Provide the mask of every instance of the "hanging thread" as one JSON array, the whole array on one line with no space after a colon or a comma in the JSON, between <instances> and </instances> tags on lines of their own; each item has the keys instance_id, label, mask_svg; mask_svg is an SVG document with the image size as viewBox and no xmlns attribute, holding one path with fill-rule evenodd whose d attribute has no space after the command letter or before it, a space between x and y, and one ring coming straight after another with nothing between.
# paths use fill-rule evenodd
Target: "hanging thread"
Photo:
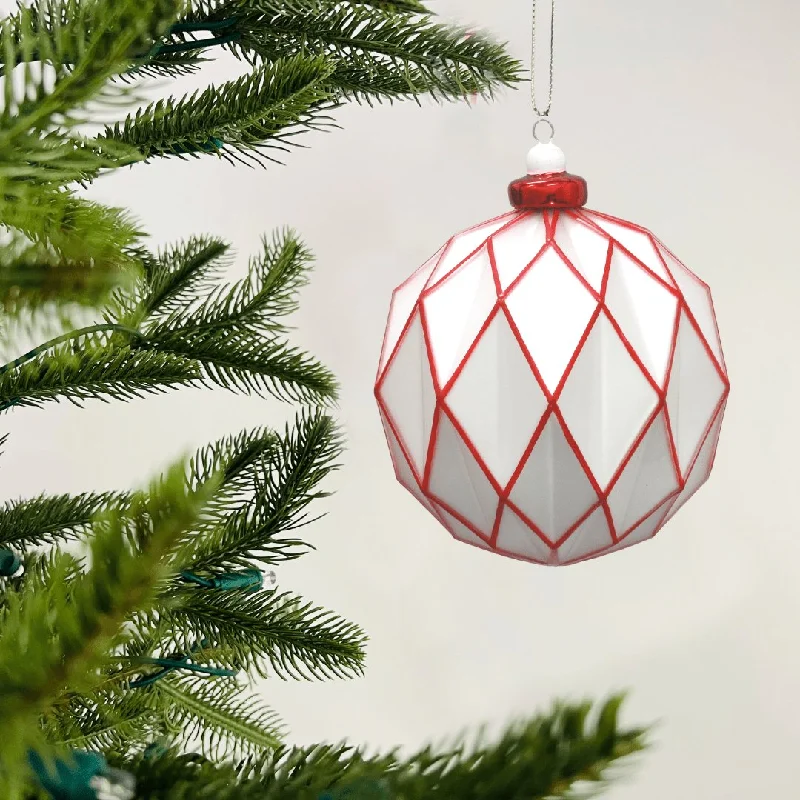
<instances>
[{"instance_id":1,"label":"hanging thread","mask_svg":"<svg viewBox=\"0 0 800 800\"><path fill-rule=\"evenodd\" d=\"M547 101L545 105L540 107L537 99L536 82L536 67L538 51L538 40L537 36L538 22L538 5L537 0L532 0L531 64L530 70L531 98L532 108L538 118L533 127L534 138L538 141L542 141L537 134L537 129L540 124L546 124L550 130L550 139L554 137L555 129L549 118L552 105L554 81L554 34L555 0L550 0L549 53L549 71Z\"/></svg>"}]
</instances>

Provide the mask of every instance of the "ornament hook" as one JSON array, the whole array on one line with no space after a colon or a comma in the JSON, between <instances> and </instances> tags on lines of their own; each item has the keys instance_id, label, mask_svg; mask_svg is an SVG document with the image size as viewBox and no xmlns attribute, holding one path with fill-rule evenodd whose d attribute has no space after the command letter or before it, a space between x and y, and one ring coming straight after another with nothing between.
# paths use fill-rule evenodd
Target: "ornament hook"
<instances>
[{"instance_id":1,"label":"ornament hook","mask_svg":"<svg viewBox=\"0 0 800 800\"><path fill-rule=\"evenodd\" d=\"M555 135L555 129L553 124L548 117L542 117L535 122L533 126L533 138L540 144L547 144L552 141ZM537 132L539 127L542 123L549 127L549 138L545 139L541 138Z\"/></svg>"}]
</instances>

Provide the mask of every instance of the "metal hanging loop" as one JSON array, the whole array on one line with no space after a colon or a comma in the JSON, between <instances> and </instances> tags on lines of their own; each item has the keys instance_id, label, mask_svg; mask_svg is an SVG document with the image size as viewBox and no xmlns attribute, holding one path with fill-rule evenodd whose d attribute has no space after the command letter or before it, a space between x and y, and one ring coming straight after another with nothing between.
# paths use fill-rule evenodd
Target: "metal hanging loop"
<instances>
[{"instance_id":1,"label":"metal hanging loop","mask_svg":"<svg viewBox=\"0 0 800 800\"><path fill-rule=\"evenodd\" d=\"M553 140L555 136L555 128L551 120L547 116L542 116L533 124L533 136L536 142L542 144L547 144ZM540 126L546 126L549 130L549 135L546 139L540 135L539 130Z\"/></svg>"}]
</instances>

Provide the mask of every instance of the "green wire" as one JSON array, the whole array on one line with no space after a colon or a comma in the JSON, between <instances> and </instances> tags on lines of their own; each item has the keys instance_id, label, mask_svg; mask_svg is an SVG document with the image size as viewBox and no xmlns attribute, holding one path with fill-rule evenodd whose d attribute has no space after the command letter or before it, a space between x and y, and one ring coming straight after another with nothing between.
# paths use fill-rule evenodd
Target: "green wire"
<instances>
[{"instance_id":1,"label":"green wire","mask_svg":"<svg viewBox=\"0 0 800 800\"><path fill-rule=\"evenodd\" d=\"M220 37L216 37L212 39L204 39L156 46L148 55L149 58L165 55L172 55L215 46L223 45L240 39L240 34L238 30Z\"/></svg>"},{"instance_id":2,"label":"green wire","mask_svg":"<svg viewBox=\"0 0 800 800\"><path fill-rule=\"evenodd\" d=\"M150 686L172 672L181 669L214 676L235 677L238 673L232 670L216 667L203 666L189 661L191 653L207 646L207 642L204 640L192 646L189 654L176 653L168 658L144 658L139 661L145 665L161 666L160 670L150 675L134 680L128 685L132 688L142 688Z\"/></svg>"},{"instance_id":3,"label":"green wire","mask_svg":"<svg viewBox=\"0 0 800 800\"><path fill-rule=\"evenodd\" d=\"M260 570L254 568L237 572L227 573L209 578L204 578L187 571L182 572L181 576L186 582L193 583L203 588L227 591L244 589L253 592L260 590L264 584L264 576Z\"/></svg>"},{"instance_id":4,"label":"green wire","mask_svg":"<svg viewBox=\"0 0 800 800\"><path fill-rule=\"evenodd\" d=\"M164 150L165 155L173 154L178 155L194 153L200 151L213 153L218 152L223 148L224 142L220 139L216 137L212 137L207 140L197 145L184 145L176 144L169 147Z\"/></svg>"}]
</instances>

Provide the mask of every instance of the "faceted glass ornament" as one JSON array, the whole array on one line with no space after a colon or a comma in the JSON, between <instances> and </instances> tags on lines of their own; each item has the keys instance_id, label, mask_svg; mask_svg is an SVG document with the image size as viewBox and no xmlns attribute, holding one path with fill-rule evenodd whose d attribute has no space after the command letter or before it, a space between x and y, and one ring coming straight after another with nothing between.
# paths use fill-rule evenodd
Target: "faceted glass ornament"
<instances>
[{"instance_id":1,"label":"faceted glass ornament","mask_svg":"<svg viewBox=\"0 0 800 800\"><path fill-rule=\"evenodd\" d=\"M551 194L531 188L536 178L525 179L513 211L456 235L393 293L375 391L397 479L458 540L505 556L548 565L569 565L651 539L708 478L715 456L729 385L709 288L645 228L577 206L564 208L564 197L585 191L567 175Z\"/></svg>"}]
</instances>

